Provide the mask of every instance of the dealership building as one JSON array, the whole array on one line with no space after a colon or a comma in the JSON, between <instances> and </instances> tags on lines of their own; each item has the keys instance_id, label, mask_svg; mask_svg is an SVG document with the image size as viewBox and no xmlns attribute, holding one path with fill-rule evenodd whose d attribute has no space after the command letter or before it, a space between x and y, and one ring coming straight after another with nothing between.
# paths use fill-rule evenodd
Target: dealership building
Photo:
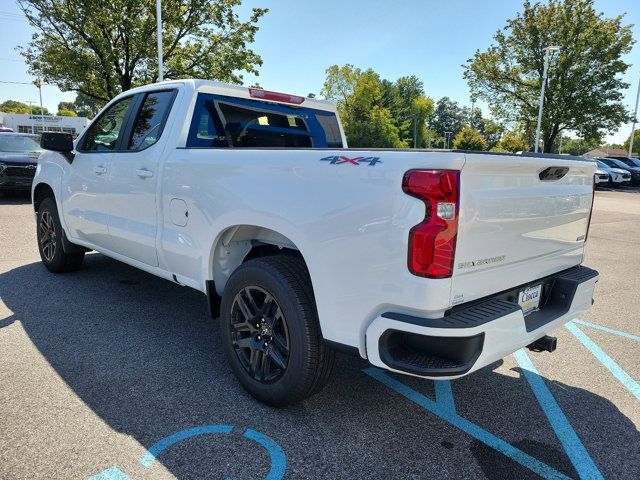
<instances>
[{"instance_id":1,"label":"dealership building","mask_svg":"<svg viewBox=\"0 0 640 480\"><path fill-rule=\"evenodd\" d=\"M15 132L23 133L38 134L43 131L70 133L75 136L79 135L86 127L89 123L89 119L85 117L59 116L49 115L38 115L11 113L0 112L0 127L10 128Z\"/></svg>"}]
</instances>

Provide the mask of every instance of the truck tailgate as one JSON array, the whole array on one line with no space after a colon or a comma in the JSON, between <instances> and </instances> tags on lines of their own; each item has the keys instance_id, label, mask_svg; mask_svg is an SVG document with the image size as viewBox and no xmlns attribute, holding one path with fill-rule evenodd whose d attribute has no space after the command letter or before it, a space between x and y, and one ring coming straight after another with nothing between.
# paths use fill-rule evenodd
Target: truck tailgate
<instances>
[{"instance_id":1,"label":"truck tailgate","mask_svg":"<svg viewBox=\"0 0 640 480\"><path fill-rule=\"evenodd\" d=\"M459 224L450 302L455 305L505 290L580 264L582 260L593 196L593 177L596 168L594 162L557 158L476 154L467 154L460 181L460 203ZM569 168L562 178L555 178L553 169L545 178L544 172L550 167Z\"/></svg>"}]
</instances>

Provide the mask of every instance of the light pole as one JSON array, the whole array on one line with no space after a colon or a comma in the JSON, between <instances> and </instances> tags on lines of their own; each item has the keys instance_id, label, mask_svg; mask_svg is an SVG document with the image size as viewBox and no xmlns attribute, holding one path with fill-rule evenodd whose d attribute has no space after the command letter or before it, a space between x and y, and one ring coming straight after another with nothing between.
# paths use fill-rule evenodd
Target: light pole
<instances>
[{"instance_id":1,"label":"light pole","mask_svg":"<svg viewBox=\"0 0 640 480\"><path fill-rule=\"evenodd\" d=\"M540 135L542 116L545 89L548 71L549 59L550 52L560 50L560 46L550 46L545 48L545 55L544 60L543 75L539 105L537 125L535 145L534 148L534 152L538 153L539 149Z\"/></svg>"},{"instance_id":2,"label":"light pole","mask_svg":"<svg viewBox=\"0 0 640 480\"><path fill-rule=\"evenodd\" d=\"M156 6L157 28L157 34L158 74L158 81L161 82L163 81L163 66L162 43L162 28L161 5L161 0L156 0Z\"/></svg>"},{"instance_id":3,"label":"light pole","mask_svg":"<svg viewBox=\"0 0 640 480\"><path fill-rule=\"evenodd\" d=\"M40 79L39 78L34 81L34 83L37 87L39 91L40 105L41 109L40 114L41 112L42 133L44 133L45 129L45 124L44 113L42 97L42 90L41 88L42 84Z\"/></svg>"},{"instance_id":4,"label":"light pole","mask_svg":"<svg viewBox=\"0 0 640 480\"><path fill-rule=\"evenodd\" d=\"M451 137L452 131L446 131L444 132L445 136L445 149L449 147L450 135Z\"/></svg>"},{"instance_id":5,"label":"light pole","mask_svg":"<svg viewBox=\"0 0 640 480\"><path fill-rule=\"evenodd\" d=\"M562 154L562 142L563 138L562 136L562 132L559 132L560 139L559 140L559 154Z\"/></svg>"},{"instance_id":6,"label":"light pole","mask_svg":"<svg viewBox=\"0 0 640 480\"><path fill-rule=\"evenodd\" d=\"M640 97L640 81L639 81L637 94L636 99L634 115L632 125L632 129L630 137L630 142L629 146L628 155L630 158L632 154L634 137L636 123L637 119L638 107L638 101Z\"/></svg>"}]
</instances>

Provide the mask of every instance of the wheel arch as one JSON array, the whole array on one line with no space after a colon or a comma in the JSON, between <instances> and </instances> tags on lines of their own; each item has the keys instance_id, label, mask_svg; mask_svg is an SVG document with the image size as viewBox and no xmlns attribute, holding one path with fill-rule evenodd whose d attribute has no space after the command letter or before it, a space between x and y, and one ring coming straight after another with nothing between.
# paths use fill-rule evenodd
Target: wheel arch
<instances>
[{"instance_id":1,"label":"wheel arch","mask_svg":"<svg viewBox=\"0 0 640 480\"><path fill-rule=\"evenodd\" d=\"M299 256L309 269L307 262L299 246L295 241L288 236L268 227L246 224L240 224L226 227L216 238L212 246L210 256L208 278L215 286L215 291L220 297L231 274L243 263L253 258L271 255L290 255Z\"/></svg>"},{"instance_id":2,"label":"wheel arch","mask_svg":"<svg viewBox=\"0 0 640 480\"><path fill-rule=\"evenodd\" d=\"M54 189L46 182L39 182L33 189L32 198L33 206L35 211L37 212L40 204L46 198L50 197L56 200Z\"/></svg>"}]
</instances>

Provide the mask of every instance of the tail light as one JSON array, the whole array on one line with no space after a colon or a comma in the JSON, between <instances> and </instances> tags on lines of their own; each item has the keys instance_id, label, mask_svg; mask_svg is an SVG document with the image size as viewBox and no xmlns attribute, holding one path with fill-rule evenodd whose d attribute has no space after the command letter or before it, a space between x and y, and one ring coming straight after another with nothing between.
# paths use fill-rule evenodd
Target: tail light
<instances>
[{"instance_id":1,"label":"tail light","mask_svg":"<svg viewBox=\"0 0 640 480\"><path fill-rule=\"evenodd\" d=\"M430 278L446 278L451 277L453 271L458 225L459 203L459 171L441 170L412 170L405 173L402 186L404 192L423 201L425 205L425 217L423 221L411 229L409 234L408 255L408 267L411 273L415 275Z\"/></svg>"},{"instance_id":2,"label":"tail light","mask_svg":"<svg viewBox=\"0 0 640 480\"><path fill-rule=\"evenodd\" d=\"M305 98L300 96L283 93L276 92L255 88L249 88L250 97L259 99L290 103L298 105L304 103Z\"/></svg>"}]
</instances>

